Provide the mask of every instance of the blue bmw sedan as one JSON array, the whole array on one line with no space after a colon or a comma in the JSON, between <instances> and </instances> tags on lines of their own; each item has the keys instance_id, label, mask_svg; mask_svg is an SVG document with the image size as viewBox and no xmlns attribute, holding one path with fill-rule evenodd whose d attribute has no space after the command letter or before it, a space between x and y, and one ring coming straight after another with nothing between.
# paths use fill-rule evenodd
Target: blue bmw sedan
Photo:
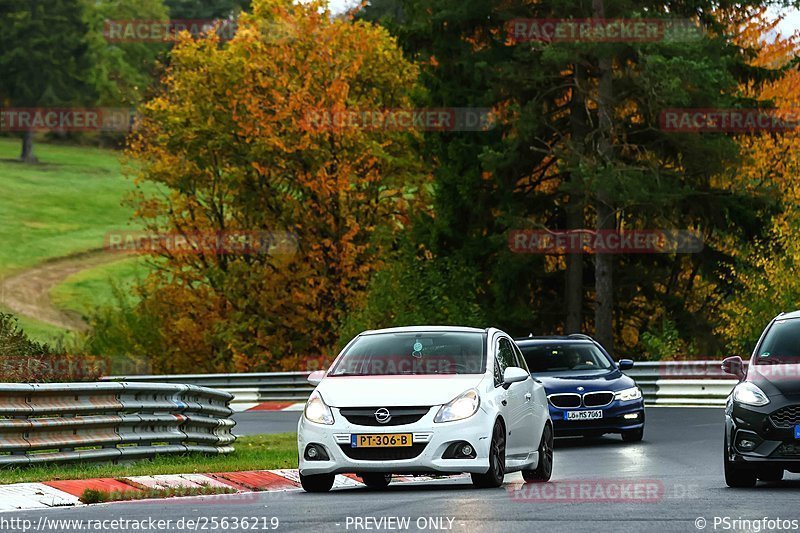
<instances>
[{"instance_id":1,"label":"blue bmw sedan","mask_svg":"<svg viewBox=\"0 0 800 533\"><path fill-rule=\"evenodd\" d=\"M630 377L621 372L633 367L633 361L624 359L616 363L600 344L588 336L575 334L561 337L531 337L516 340L531 372L545 387L556 436L583 436L592 437L610 433L620 434L625 442L642 441L644 431L645 409L641 391Z\"/></svg>"}]
</instances>

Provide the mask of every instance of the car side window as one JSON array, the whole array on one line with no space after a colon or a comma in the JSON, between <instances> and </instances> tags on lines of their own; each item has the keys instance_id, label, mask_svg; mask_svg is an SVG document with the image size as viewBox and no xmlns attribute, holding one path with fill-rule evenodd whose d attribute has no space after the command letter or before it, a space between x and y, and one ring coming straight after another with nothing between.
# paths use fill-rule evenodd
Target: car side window
<instances>
[{"instance_id":1,"label":"car side window","mask_svg":"<svg viewBox=\"0 0 800 533\"><path fill-rule=\"evenodd\" d=\"M499 360L502 372L504 372L506 368L510 367L517 366L516 356L510 340L506 338L501 338L498 343L497 355Z\"/></svg>"},{"instance_id":2,"label":"car side window","mask_svg":"<svg viewBox=\"0 0 800 533\"><path fill-rule=\"evenodd\" d=\"M512 345L515 353L518 367L523 369L530 373L526 360L522 354L520 348L514 342Z\"/></svg>"}]
</instances>

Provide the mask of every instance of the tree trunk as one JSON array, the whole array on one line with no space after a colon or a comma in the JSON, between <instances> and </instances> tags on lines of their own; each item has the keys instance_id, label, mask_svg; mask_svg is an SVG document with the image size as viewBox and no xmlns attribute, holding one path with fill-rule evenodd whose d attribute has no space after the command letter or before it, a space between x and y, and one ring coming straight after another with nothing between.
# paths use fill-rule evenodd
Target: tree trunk
<instances>
[{"instance_id":1,"label":"tree trunk","mask_svg":"<svg viewBox=\"0 0 800 533\"><path fill-rule=\"evenodd\" d=\"M34 154L33 132L29 130L24 132L22 142L22 149L20 159L22 162L32 164L38 163L38 160Z\"/></svg>"},{"instance_id":2,"label":"tree trunk","mask_svg":"<svg viewBox=\"0 0 800 533\"><path fill-rule=\"evenodd\" d=\"M567 253L566 260L565 301L566 307L565 334L580 333L582 328L583 284L583 268L584 262L583 253ZM579 57L575 64L570 116L571 128L571 138L577 152L583 157L586 152L585 140L588 130L585 99L586 81L586 70ZM566 220L567 230L573 230L584 229L584 197L580 192L584 186L582 175L571 173L569 179L569 196L566 208Z\"/></svg>"},{"instance_id":3,"label":"tree trunk","mask_svg":"<svg viewBox=\"0 0 800 533\"><path fill-rule=\"evenodd\" d=\"M595 337L609 352L613 352L613 255L606 253L595 254ZM599 76L597 106L599 131L597 137L598 168L603 169L609 165L612 158L611 147L612 129L611 108L613 95L612 78L612 66L610 57L601 54L598 62ZM615 230L616 226L615 212L604 189L603 184L599 183L596 190L595 207L597 217L596 226L597 231ZM594 18L604 19L605 15L603 0L592 0Z\"/></svg>"}]
</instances>

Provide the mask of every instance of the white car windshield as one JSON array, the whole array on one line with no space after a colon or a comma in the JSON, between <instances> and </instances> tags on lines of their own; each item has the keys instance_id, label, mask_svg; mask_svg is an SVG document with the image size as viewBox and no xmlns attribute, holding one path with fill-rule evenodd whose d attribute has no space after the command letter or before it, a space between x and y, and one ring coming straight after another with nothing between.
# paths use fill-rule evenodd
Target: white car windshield
<instances>
[{"instance_id":1,"label":"white car windshield","mask_svg":"<svg viewBox=\"0 0 800 533\"><path fill-rule=\"evenodd\" d=\"M485 334L477 332L415 332L411 333L386 333L361 335L350 345L328 375L333 376L417 375L448 374L482 374L486 367Z\"/></svg>"}]
</instances>

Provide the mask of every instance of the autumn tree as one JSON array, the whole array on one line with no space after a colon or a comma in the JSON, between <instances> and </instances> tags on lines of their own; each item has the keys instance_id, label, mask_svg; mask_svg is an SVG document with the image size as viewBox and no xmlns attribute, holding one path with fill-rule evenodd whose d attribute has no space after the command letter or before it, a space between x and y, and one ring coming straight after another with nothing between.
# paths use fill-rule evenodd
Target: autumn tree
<instances>
[{"instance_id":1,"label":"autumn tree","mask_svg":"<svg viewBox=\"0 0 800 533\"><path fill-rule=\"evenodd\" d=\"M796 310L800 299L800 186L796 177L800 174L800 137L796 128L796 111L800 106L800 73L795 66L800 47L800 33L785 35L779 31L780 19L769 16L766 10L756 10L730 17L731 31L741 45L758 51L751 61L753 65L775 69L780 74L767 83L743 85L742 90L750 97L769 102L778 115L787 119L789 128L784 131L750 132L737 136L745 158L735 177L734 187L771 197L777 205L775 211L761 222L767 230L765 237L735 248L736 266L730 277L731 295L722 306L722 320L716 331L726 340L729 355L749 355L765 325L780 312Z\"/></svg>"},{"instance_id":2,"label":"autumn tree","mask_svg":"<svg viewBox=\"0 0 800 533\"><path fill-rule=\"evenodd\" d=\"M164 194L136 197L137 215L150 231L157 234L216 235L244 232L278 236L275 245L227 254L201 247L191 253L177 253L168 246L160 248L156 272L149 278L139 309L156 317L165 343L153 362L157 371L245 371L302 367L304 359L333 355L339 327L381 263L382 252L390 246L423 197L419 187L426 178L415 156L413 132L325 120L348 111L363 112L408 108L418 73L385 30L362 22L334 20L319 2L298 5L288 0L256 0L251 13L240 16L236 38L224 44L214 35L198 40L186 38L175 46L158 95L141 108L142 121L131 141L129 151L138 180L156 183Z\"/></svg>"}]
</instances>

